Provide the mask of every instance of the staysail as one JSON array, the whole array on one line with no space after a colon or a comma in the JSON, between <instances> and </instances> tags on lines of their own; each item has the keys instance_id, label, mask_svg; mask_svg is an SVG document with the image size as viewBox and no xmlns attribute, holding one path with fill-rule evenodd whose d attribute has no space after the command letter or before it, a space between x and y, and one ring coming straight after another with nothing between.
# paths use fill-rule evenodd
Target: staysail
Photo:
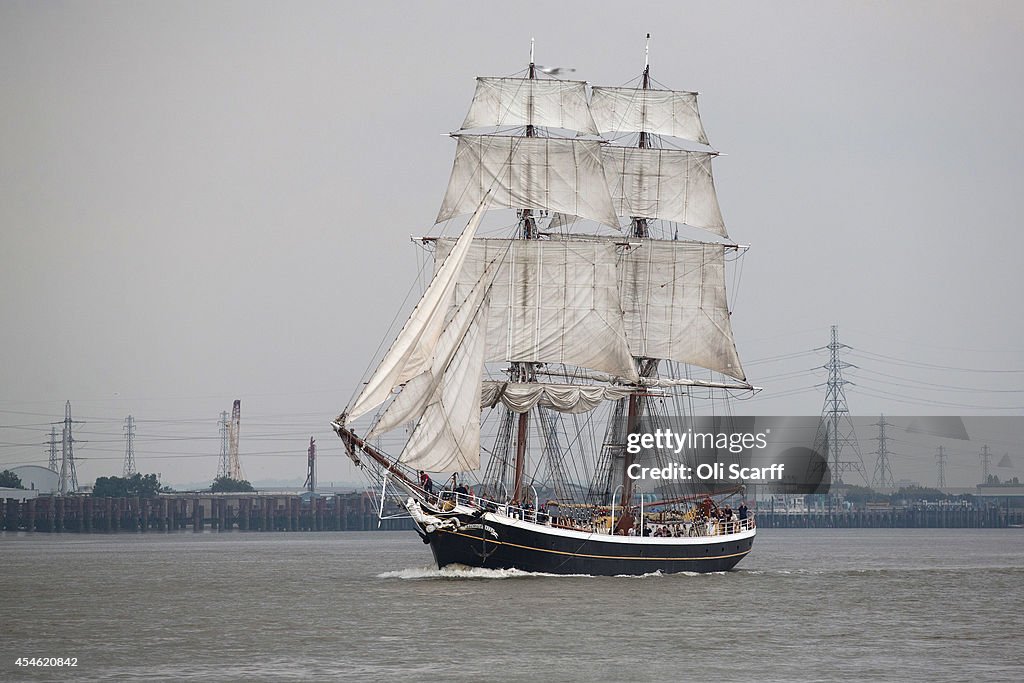
<instances>
[{"instance_id":1,"label":"staysail","mask_svg":"<svg viewBox=\"0 0 1024 683\"><path fill-rule=\"evenodd\" d=\"M367 439L389 431L403 424L419 419L429 404L437 400L438 391L445 379L453 370L462 374L473 369L471 361L478 355L475 349L466 356L464 347L482 343L482 321L486 320L486 298L491 282L491 270L485 270L480 279L460 303L454 315L438 339L429 350L432 356L430 367L409 380L376 422L367 435ZM483 360L475 365L478 378L483 376ZM464 353L458 364L454 363L460 353Z\"/></svg>"},{"instance_id":2,"label":"staysail","mask_svg":"<svg viewBox=\"0 0 1024 683\"><path fill-rule=\"evenodd\" d=\"M398 460L411 467L436 472L476 470L480 467L480 424L481 380L484 368L484 348L483 325L486 315L487 306L486 302L477 309L449 361L440 374L428 373L421 385L427 389L422 394L422 413ZM440 353L437 365L440 370L440 359L446 353ZM457 338L457 331L450 336L453 340Z\"/></svg>"},{"instance_id":3,"label":"staysail","mask_svg":"<svg viewBox=\"0 0 1024 683\"><path fill-rule=\"evenodd\" d=\"M432 366L432 350L444 330L445 317L451 306L453 294L465 259L486 209L487 197L483 194L472 218L441 264L437 267L434 277L397 337L372 376L346 414L347 421L354 420L385 402L395 389Z\"/></svg>"}]
</instances>

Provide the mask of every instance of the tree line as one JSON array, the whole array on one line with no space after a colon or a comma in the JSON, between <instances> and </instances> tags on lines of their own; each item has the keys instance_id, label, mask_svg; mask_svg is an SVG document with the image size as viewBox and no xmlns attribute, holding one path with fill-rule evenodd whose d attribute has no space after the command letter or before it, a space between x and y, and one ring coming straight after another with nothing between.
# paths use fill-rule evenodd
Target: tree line
<instances>
[{"instance_id":1,"label":"tree line","mask_svg":"<svg viewBox=\"0 0 1024 683\"><path fill-rule=\"evenodd\" d=\"M161 493L170 493L174 490L160 483L158 475L136 473L128 477L113 476L96 478L91 496L98 497L124 498L129 497L152 498ZM210 488L210 492L253 492L256 490L249 481L222 476L214 480ZM26 489L21 479L16 473L9 470L2 470L0 474L0 488Z\"/></svg>"}]
</instances>

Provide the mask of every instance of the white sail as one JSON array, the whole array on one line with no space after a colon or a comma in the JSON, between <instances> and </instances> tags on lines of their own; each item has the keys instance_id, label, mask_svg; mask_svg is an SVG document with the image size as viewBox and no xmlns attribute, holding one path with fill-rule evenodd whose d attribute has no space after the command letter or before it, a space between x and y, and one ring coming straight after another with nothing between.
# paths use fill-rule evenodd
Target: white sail
<instances>
[{"instance_id":1,"label":"white sail","mask_svg":"<svg viewBox=\"0 0 1024 683\"><path fill-rule=\"evenodd\" d=\"M474 330L473 335L479 336L480 320L486 320L486 313L481 314L491 282L494 268L485 268L479 279L463 298L455 294L456 299L460 304L439 338L426 351L431 357L430 366L409 380L367 434L367 439L388 432L405 423L419 419L431 402L435 401L438 390L452 363L463 345L470 343L470 329ZM482 376L483 368L482 360L477 370ZM465 367L455 369L460 372L465 372Z\"/></svg>"},{"instance_id":2,"label":"white sail","mask_svg":"<svg viewBox=\"0 0 1024 683\"><path fill-rule=\"evenodd\" d=\"M618 289L617 246L607 241L477 239L473 244L464 264L456 296L472 288L489 263L496 262L486 336L488 361L562 363L634 379L639 379L627 343ZM452 239L437 240L436 258L441 262L453 246Z\"/></svg>"},{"instance_id":3,"label":"white sail","mask_svg":"<svg viewBox=\"0 0 1024 683\"><path fill-rule=\"evenodd\" d=\"M642 240L639 246L629 251L622 259L619 286L629 348L634 356L675 360L713 370L740 380L746 380L734 343L726 295L724 245L682 241Z\"/></svg>"},{"instance_id":4,"label":"white sail","mask_svg":"<svg viewBox=\"0 0 1024 683\"><path fill-rule=\"evenodd\" d=\"M588 105L585 88L586 82L511 78L494 78L482 77L477 79L476 91L462 128L467 129L509 126L523 126L530 125L573 130L585 135L597 135L598 131Z\"/></svg>"},{"instance_id":5,"label":"white sail","mask_svg":"<svg viewBox=\"0 0 1024 683\"><path fill-rule=\"evenodd\" d=\"M559 212L553 212L547 229L552 231L561 230L570 227L577 219L577 217Z\"/></svg>"},{"instance_id":6,"label":"white sail","mask_svg":"<svg viewBox=\"0 0 1024 683\"><path fill-rule=\"evenodd\" d=\"M399 460L413 468L437 472L464 471L477 470L480 466L480 420L481 382L484 366L484 346L483 327L487 307L485 303L473 318L455 353L429 398L420 419L409 438Z\"/></svg>"},{"instance_id":7,"label":"white sail","mask_svg":"<svg viewBox=\"0 0 1024 683\"><path fill-rule=\"evenodd\" d=\"M442 264L436 270L435 275L404 326L372 376L346 414L346 421L354 420L383 403L391 394L394 389L431 367L433 349L444 328L445 317L451 306L453 293L464 261L485 211L487 197L482 195L474 215Z\"/></svg>"},{"instance_id":8,"label":"white sail","mask_svg":"<svg viewBox=\"0 0 1024 683\"><path fill-rule=\"evenodd\" d=\"M623 216L642 217L684 223L727 238L727 233L716 195L711 167L712 153L662 149L613 147L608 145L601 151L608 185L616 213Z\"/></svg>"},{"instance_id":9,"label":"white sail","mask_svg":"<svg viewBox=\"0 0 1024 683\"><path fill-rule=\"evenodd\" d=\"M583 413L596 409L602 402L622 399L628 397L636 389L624 387L602 386L484 381L482 389L481 408L492 407L500 403L517 413L524 413L539 405L559 412L570 413Z\"/></svg>"},{"instance_id":10,"label":"white sail","mask_svg":"<svg viewBox=\"0 0 1024 683\"><path fill-rule=\"evenodd\" d=\"M436 223L474 210L486 192L492 191L491 206L498 207L563 212L618 228L618 219L612 205L602 163L600 142L589 140L466 135L460 135L450 181Z\"/></svg>"},{"instance_id":11,"label":"white sail","mask_svg":"<svg viewBox=\"0 0 1024 683\"><path fill-rule=\"evenodd\" d=\"M700 119L697 103L697 92L594 86L592 90L591 110L598 128L603 133L618 132L647 133L670 136L705 144L709 144Z\"/></svg>"}]
</instances>

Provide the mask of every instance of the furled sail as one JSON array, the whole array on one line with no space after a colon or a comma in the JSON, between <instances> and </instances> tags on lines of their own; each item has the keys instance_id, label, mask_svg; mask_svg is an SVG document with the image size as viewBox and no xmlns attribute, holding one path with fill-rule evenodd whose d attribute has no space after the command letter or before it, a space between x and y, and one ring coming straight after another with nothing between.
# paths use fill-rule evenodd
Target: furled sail
<instances>
[{"instance_id":1,"label":"furled sail","mask_svg":"<svg viewBox=\"0 0 1024 683\"><path fill-rule=\"evenodd\" d=\"M450 181L436 223L474 210L488 191L492 192L491 206L498 207L564 212L618 228L618 219L612 205L601 159L601 143L593 140L536 138L488 135L460 135Z\"/></svg>"},{"instance_id":2,"label":"furled sail","mask_svg":"<svg viewBox=\"0 0 1024 683\"><path fill-rule=\"evenodd\" d=\"M642 240L640 245L623 255L620 271L619 289L629 347L634 356L667 359L703 367L740 380L746 380L733 340L725 283L725 245L684 241Z\"/></svg>"},{"instance_id":3,"label":"furled sail","mask_svg":"<svg viewBox=\"0 0 1024 683\"><path fill-rule=\"evenodd\" d=\"M462 129L530 125L573 130L585 135L597 135L598 131L588 105L585 88L586 83L581 81L541 80L536 79L479 77L477 81L476 91L468 113L462 125Z\"/></svg>"},{"instance_id":4,"label":"furled sail","mask_svg":"<svg viewBox=\"0 0 1024 683\"><path fill-rule=\"evenodd\" d=\"M495 268L486 334L486 360L491 361L562 363L637 380L638 376L626 339L617 281L619 256L615 243L601 241L479 239L474 241L464 264L456 292L457 299L474 286L487 266L494 262ZM435 259L442 264L455 243L450 239L437 240Z\"/></svg>"},{"instance_id":5,"label":"furled sail","mask_svg":"<svg viewBox=\"0 0 1024 683\"><path fill-rule=\"evenodd\" d=\"M607 146L601 150L607 181L616 213L620 215L657 219L683 223L726 237L727 233L715 190L711 167L712 153L664 149L632 148Z\"/></svg>"},{"instance_id":6,"label":"furled sail","mask_svg":"<svg viewBox=\"0 0 1024 683\"><path fill-rule=\"evenodd\" d=\"M564 372L548 369L537 369L536 374L542 376L563 377L576 381L584 380L605 383L614 385L618 388L634 391L640 388L667 388L682 387L717 388L743 390L760 390L744 380L740 381L712 380L685 378L640 377L639 382L598 372L584 372L580 371ZM486 386L484 397L486 401Z\"/></svg>"},{"instance_id":7,"label":"furled sail","mask_svg":"<svg viewBox=\"0 0 1024 683\"><path fill-rule=\"evenodd\" d=\"M559 384L502 382L489 380L482 383L481 408L492 407L500 403L517 413L524 413L539 405L559 412L570 413L581 413L588 412L598 407L602 402L622 399L628 397L636 389L623 387Z\"/></svg>"},{"instance_id":8,"label":"furled sail","mask_svg":"<svg viewBox=\"0 0 1024 683\"><path fill-rule=\"evenodd\" d=\"M700 119L697 103L697 93L681 91L594 86L592 90L591 110L598 129L603 133L618 132L647 133L670 136L705 144L709 144Z\"/></svg>"},{"instance_id":9,"label":"furled sail","mask_svg":"<svg viewBox=\"0 0 1024 683\"><path fill-rule=\"evenodd\" d=\"M441 264L437 267L434 277L390 348L346 415L346 421L354 420L383 403L397 387L430 368L432 363L432 351L444 329L446 315L451 307L453 295L463 264L486 208L487 197L482 195L474 215Z\"/></svg>"}]
</instances>

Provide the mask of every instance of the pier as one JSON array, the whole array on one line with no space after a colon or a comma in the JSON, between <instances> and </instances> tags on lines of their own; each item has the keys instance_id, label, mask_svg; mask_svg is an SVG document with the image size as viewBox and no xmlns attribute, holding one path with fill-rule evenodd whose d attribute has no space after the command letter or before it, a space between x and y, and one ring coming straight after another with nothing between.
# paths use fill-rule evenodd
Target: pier
<instances>
[{"instance_id":1,"label":"pier","mask_svg":"<svg viewBox=\"0 0 1024 683\"><path fill-rule=\"evenodd\" d=\"M0 502L0 530L42 532L109 533L190 531L195 533L237 531L259 532L274 531L407 531L413 529L413 521L407 518L382 520L378 527L377 504L368 494L338 494L313 498L290 494L206 494L167 494L156 498L97 498L85 496L45 497L23 500L9 498ZM1024 525L1024 509L990 506L974 508L931 508L921 507L803 512L756 510L758 528L1003 528ZM395 514L400 510L387 508L385 514Z\"/></svg>"},{"instance_id":2,"label":"pier","mask_svg":"<svg viewBox=\"0 0 1024 683\"><path fill-rule=\"evenodd\" d=\"M795 512L763 510L755 511L758 528L1002 528L1024 525L1024 509L998 507L993 505L979 508L962 508L958 507L942 508L910 507L904 508Z\"/></svg>"},{"instance_id":3,"label":"pier","mask_svg":"<svg viewBox=\"0 0 1024 683\"><path fill-rule=\"evenodd\" d=\"M289 494L275 495L247 494L206 494L167 494L156 498L97 498L85 496L41 497L25 500L9 498L0 504L0 529L9 531L94 533L114 533L192 531L196 533L237 531L332 531L411 530L414 523L409 519L384 519L378 525L377 506L367 494L341 494L312 498Z\"/></svg>"}]
</instances>

